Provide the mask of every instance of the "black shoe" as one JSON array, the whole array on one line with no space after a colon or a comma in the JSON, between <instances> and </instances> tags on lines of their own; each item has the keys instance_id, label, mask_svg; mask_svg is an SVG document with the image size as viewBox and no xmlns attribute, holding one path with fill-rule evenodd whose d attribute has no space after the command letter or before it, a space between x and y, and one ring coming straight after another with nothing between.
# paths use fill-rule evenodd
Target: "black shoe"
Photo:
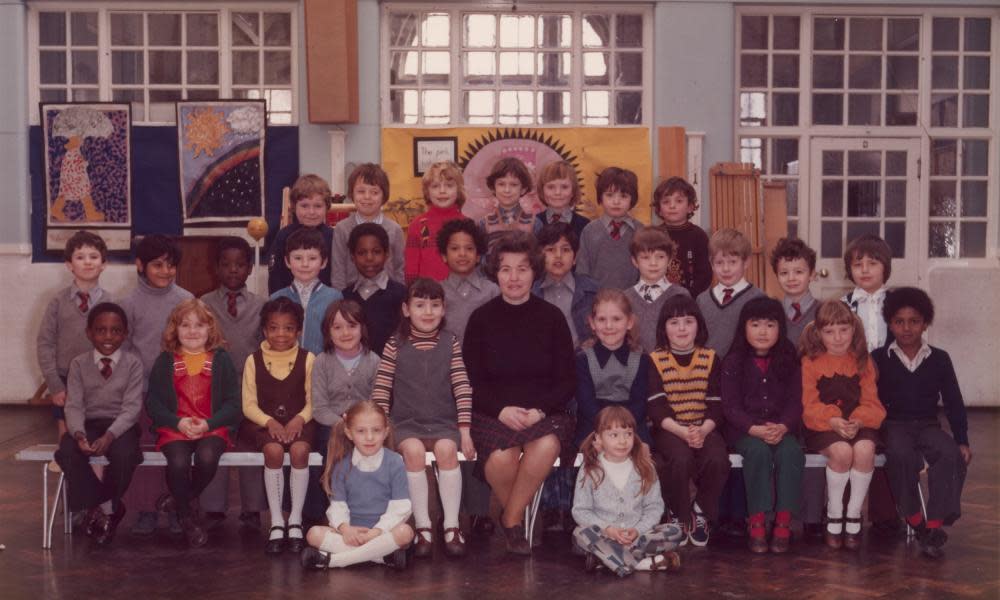
<instances>
[{"instance_id":1,"label":"black shoe","mask_svg":"<svg viewBox=\"0 0 1000 600\"><path fill-rule=\"evenodd\" d=\"M168 513L176 511L176 502L173 496L169 493L165 493L160 495L155 504L156 510L163 513Z\"/></svg>"},{"instance_id":2,"label":"black shoe","mask_svg":"<svg viewBox=\"0 0 1000 600\"><path fill-rule=\"evenodd\" d=\"M323 570L329 568L329 554L307 545L300 553L300 562L303 568L310 570Z\"/></svg>"},{"instance_id":3,"label":"black shoe","mask_svg":"<svg viewBox=\"0 0 1000 600\"><path fill-rule=\"evenodd\" d=\"M947 534L941 527L931 528L927 528L925 523L921 523L915 530L917 539L920 545L921 551L924 555L930 558L940 558L943 554L942 546L947 542Z\"/></svg>"},{"instance_id":4,"label":"black shoe","mask_svg":"<svg viewBox=\"0 0 1000 600\"><path fill-rule=\"evenodd\" d=\"M83 514L83 518L81 526L86 536L93 538L103 526L102 522L105 518L105 514L99 505L92 508L88 511L73 514Z\"/></svg>"},{"instance_id":5,"label":"black shoe","mask_svg":"<svg viewBox=\"0 0 1000 600\"><path fill-rule=\"evenodd\" d=\"M207 542L208 536L205 529L194 515L190 514L179 517L179 521L185 537L190 547L195 548L204 546Z\"/></svg>"},{"instance_id":6,"label":"black shoe","mask_svg":"<svg viewBox=\"0 0 1000 600\"><path fill-rule=\"evenodd\" d=\"M302 525L298 524L289 524L286 529L287 544L286 551L293 553L301 553L305 545L304 534ZM299 533L299 537L288 535L293 529L297 529Z\"/></svg>"},{"instance_id":7,"label":"black shoe","mask_svg":"<svg viewBox=\"0 0 1000 600\"><path fill-rule=\"evenodd\" d=\"M126 512L125 504L119 501L117 510L113 513L101 521L99 530L96 531L94 539L97 544L103 546L110 544L113 540L118 526L124 517Z\"/></svg>"},{"instance_id":8,"label":"black shoe","mask_svg":"<svg viewBox=\"0 0 1000 600\"><path fill-rule=\"evenodd\" d=\"M521 523L509 528L503 527L504 531L507 551L509 553L527 556L531 555L532 550L532 546L526 538L524 526Z\"/></svg>"},{"instance_id":9,"label":"black shoe","mask_svg":"<svg viewBox=\"0 0 1000 600\"><path fill-rule=\"evenodd\" d=\"M203 524L207 532L208 531L213 531L222 526L226 518L226 514L223 512L206 512L203 519Z\"/></svg>"},{"instance_id":10,"label":"black shoe","mask_svg":"<svg viewBox=\"0 0 1000 600\"><path fill-rule=\"evenodd\" d=\"M399 571L405 570L408 565L408 548L400 548L382 558L386 566L394 570Z\"/></svg>"},{"instance_id":11,"label":"black shoe","mask_svg":"<svg viewBox=\"0 0 1000 600\"><path fill-rule=\"evenodd\" d=\"M598 568L600 563L594 554L590 552L586 552L585 559L584 567L584 571L588 573L594 573Z\"/></svg>"},{"instance_id":12,"label":"black shoe","mask_svg":"<svg viewBox=\"0 0 1000 600\"><path fill-rule=\"evenodd\" d=\"M241 528L247 529L259 532L262 531L261 517L259 512L240 512L239 519Z\"/></svg>"},{"instance_id":13,"label":"black shoe","mask_svg":"<svg viewBox=\"0 0 1000 600\"><path fill-rule=\"evenodd\" d=\"M274 539L268 539L265 545L265 554L279 554L284 552L286 546L287 534L285 527L281 526L272 526L269 532L269 535L276 530L280 531L282 536Z\"/></svg>"}]
</instances>

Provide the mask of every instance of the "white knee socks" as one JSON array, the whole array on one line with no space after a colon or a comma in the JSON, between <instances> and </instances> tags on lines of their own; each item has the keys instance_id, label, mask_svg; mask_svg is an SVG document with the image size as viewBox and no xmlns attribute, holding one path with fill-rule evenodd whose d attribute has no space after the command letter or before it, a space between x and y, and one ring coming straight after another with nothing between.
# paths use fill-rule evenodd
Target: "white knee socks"
<instances>
[{"instance_id":1,"label":"white knee socks","mask_svg":"<svg viewBox=\"0 0 1000 600\"><path fill-rule=\"evenodd\" d=\"M288 520L289 524L296 524L301 525L302 521L302 512L309 479L309 472L308 468L296 469L298 468L291 468L290 483L291 508ZM289 532L290 537L302 537L302 531L297 528Z\"/></svg>"},{"instance_id":2,"label":"white knee socks","mask_svg":"<svg viewBox=\"0 0 1000 600\"><path fill-rule=\"evenodd\" d=\"M454 528L459 526L459 514L461 501L462 487L462 477L460 468L457 467L451 470L438 470L438 484L441 500L443 512L443 524L444 528Z\"/></svg>"},{"instance_id":3,"label":"white knee socks","mask_svg":"<svg viewBox=\"0 0 1000 600\"><path fill-rule=\"evenodd\" d=\"M827 491L827 513L830 518L839 519L843 516L843 495L850 477L848 473L838 473L827 467L826 469ZM839 535L842 531L842 527L841 523L828 523L827 528L830 533Z\"/></svg>"},{"instance_id":4,"label":"white knee socks","mask_svg":"<svg viewBox=\"0 0 1000 600\"><path fill-rule=\"evenodd\" d=\"M430 528L431 524L428 505L429 501L429 489L426 472L423 470L416 472L407 471L407 477L415 524L416 528Z\"/></svg>"},{"instance_id":5,"label":"white knee socks","mask_svg":"<svg viewBox=\"0 0 1000 600\"><path fill-rule=\"evenodd\" d=\"M284 490L284 476L281 468L275 469L264 467L264 478L266 494L271 516L271 527L284 527L285 523L282 508L282 501ZM268 539L276 539L284 536L278 531L272 531Z\"/></svg>"},{"instance_id":6,"label":"white knee socks","mask_svg":"<svg viewBox=\"0 0 1000 600\"><path fill-rule=\"evenodd\" d=\"M861 515L861 510L874 472L863 473L852 468L849 472L849 477L851 488L846 511L847 518L859 518ZM855 534L861 531L861 523L846 523L846 533Z\"/></svg>"},{"instance_id":7,"label":"white knee socks","mask_svg":"<svg viewBox=\"0 0 1000 600\"><path fill-rule=\"evenodd\" d=\"M327 533L320 549L331 553L328 564L332 569L370 561L381 562L383 557L399 548L390 532L386 532L361 546L348 546L339 534ZM331 548L343 548L337 551Z\"/></svg>"}]
</instances>

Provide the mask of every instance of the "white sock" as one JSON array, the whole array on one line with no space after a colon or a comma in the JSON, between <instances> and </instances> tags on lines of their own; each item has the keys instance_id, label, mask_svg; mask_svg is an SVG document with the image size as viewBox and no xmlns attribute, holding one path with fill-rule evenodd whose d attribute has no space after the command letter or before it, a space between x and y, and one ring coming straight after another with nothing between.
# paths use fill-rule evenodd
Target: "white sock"
<instances>
[{"instance_id":1,"label":"white sock","mask_svg":"<svg viewBox=\"0 0 1000 600\"><path fill-rule=\"evenodd\" d=\"M462 491L462 479L460 467L457 467L451 470L438 470L438 486L443 512L443 524L444 528L454 528L459 526L459 515Z\"/></svg>"},{"instance_id":2,"label":"white sock","mask_svg":"<svg viewBox=\"0 0 1000 600\"><path fill-rule=\"evenodd\" d=\"M849 473L838 473L827 467L826 469L827 491L827 513L830 518L838 519L843 516L843 495L849 479ZM827 528L830 533L835 534L840 534L843 526L839 523L828 523Z\"/></svg>"},{"instance_id":3,"label":"white sock","mask_svg":"<svg viewBox=\"0 0 1000 600\"><path fill-rule=\"evenodd\" d=\"M296 524L301 525L302 521L302 511L309 480L309 469L305 468L299 469L295 468L291 468L290 483L291 507L288 520L289 524ZM302 533L301 529L297 528L289 532L289 537L293 537L302 538Z\"/></svg>"},{"instance_id":4,"label":"white sock","mask_svg":"<svg viewBox=\"0 0 1000 600\"><path fill-rule=\"evenodd\" d=\"M319 546L319 550L332 554L344 552L352 548L351 546L347 545L342 536L331 529L324 534L324 538Z\"/></svg>"},{"instance_id":5,"label":"white sock","mask_svg":"<svg viewBox=\"0 0 1000 600\"><path fill-rule=\"evenodd\" d=\"M347 550L337 553L331 554L328 565L333 568L344 567L355 564L372 561L380 562L383 557L399 548L390 532L386 532L381 535L359 547L351 547Z\"/></svg>"},{"instance_id":6,"label":"white sock","mask_svg":"<svg viewBox=\"0 0 1000 600\"><path fill-rule=\"evenodd\" d=\"M271 516L271 527L284 527L285 523L282 508L282 501L284 489L284 476L281 468L275 469L264 467L264 479L266 494ZM282 532L272 531L270 535L269 539L276 539L283 536Z\"/></svg>"},{"instance_id":7,"label":"white sock","mask_svg":"<svg viewBox=\"0 0 1000 600\"><path fill-rule=\"evenodd\" d=\"M851 488L845 515L849 518L860 518L863 504L874 472L863 473L852 468L849 472L849 477ZM861 527L861 523L846 523L846 532L852 534L860 533Z\"/></svg>"},{"instance_id":8,"label":"white sock","mask_svg":"<svg viewBox=\"0 0 1000 600\"><path fill-rule=\"evenodd\" d=\"M640 571L650 571L653 563L652 557L647 556L639 561L635 566L633 570Z\"/></svg>"},{"instance_id":9,"label":"white sock","mask_svg":"<svg viewBox=\"0 0 1000 600\"><path fill-rule=\"evenodd\" d=\"M113 513L112 501L109 500L101 504L100 507L103 513L109 515Z\"/></svg>"},{"instance_id":10,"label":"white sock","mask_svg":"<svg viewBox=\"0 0 1000 600\"><path fill-rule=\"evenodd\" d=\"M428 505L429 501L429 489L427 476L424 470L416 472L411 472L407 471L407 477L414 519L416 528L430 528L431 524Z\"/></svg>"}]
</instances>

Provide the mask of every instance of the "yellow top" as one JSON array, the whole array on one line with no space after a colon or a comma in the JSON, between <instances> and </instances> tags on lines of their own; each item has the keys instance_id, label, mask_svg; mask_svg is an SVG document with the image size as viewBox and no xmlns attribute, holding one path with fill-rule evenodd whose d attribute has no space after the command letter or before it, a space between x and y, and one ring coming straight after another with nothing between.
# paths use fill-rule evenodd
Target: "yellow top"
<instances>
[{"instance_id":1,"label":"yellow top","mask_svg":"<svg viewBox=\"0 0 1000 600\"><path fill-rule=\"evenodd\" d=\"M259 408L256 386L256 368L253 353L247 359L244 366L242 390L242 406L245 417L263 428L272 417ZM300 350L298 345L284 352L276 352L271 349L269 343L265 340L260 345L263 355L264 363L270 375L276 379L283 380L290 374ZM305 363L305 406L298 414L306 423L312 419L311 393L311 372L315 356L308 352Z\"/></svg>"},{"instance_id":2,"label":"yellow top","mask_svg":"<svg viewBox=\"0 0 1000 600\"><path fill-rule=\"evenodd\" d=\"M203 369L205 364L210 356L209 352L205 351L197 353L192 353L182 350L181 353L184 364L188 375L194 376L200 374Z\"/></svg>"}]
</instances>

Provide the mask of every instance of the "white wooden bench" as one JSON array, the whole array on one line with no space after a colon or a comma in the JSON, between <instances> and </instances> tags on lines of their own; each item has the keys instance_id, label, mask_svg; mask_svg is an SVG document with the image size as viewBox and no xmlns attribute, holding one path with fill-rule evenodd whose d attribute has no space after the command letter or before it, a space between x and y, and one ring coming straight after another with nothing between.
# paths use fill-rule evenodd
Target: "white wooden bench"
<instances>
[{"instance_id":1,"label":"white wooden bench","mask_svg":"<svg viewBox=\"0 0 1000 600\"><path fill-rule=\"evenodd\" d=\"M71 534L71 516L69 510L64 475L53 459L57 446L53 444L43 444L29 447L17 452L15 458L19 461L43 463L42 480L43 532L42 547L46 549L51 548L55 519L61 504L63 515L62 521L64 534ZM259 452L224 452L218 465L228 467L260 467L264 465L263 454ZM525 531L527 539L531 540L535 525L544 484L537 491L532 501L525 509ZM139 467L166 467L166 457L160 452L148 449L143 452L143 462ZM820 468L826 466L826 457L816 454L806 454L805 468ZM50 500L49 495L49 473L58 474L55 496ZM742 456L738 454L729 454L731 468L738 469L742 468ZM323 466L323 460L318 452L311 452L309 459L309 466ZM436 467L433 452L426 452L426 466ZM105 457L92 457L90 463L105 466L108 462ZM875 467L882 467L885 463L885 456L880 454L876 456ZM577 454L573 466L580 467L583 461L582 455ZM466 461L464 454L458 452L459 461ZM288 466L289 460L287 454L283 465ZM561 466L558 457L553 466Z\"/></svg>"}]
</instances>

